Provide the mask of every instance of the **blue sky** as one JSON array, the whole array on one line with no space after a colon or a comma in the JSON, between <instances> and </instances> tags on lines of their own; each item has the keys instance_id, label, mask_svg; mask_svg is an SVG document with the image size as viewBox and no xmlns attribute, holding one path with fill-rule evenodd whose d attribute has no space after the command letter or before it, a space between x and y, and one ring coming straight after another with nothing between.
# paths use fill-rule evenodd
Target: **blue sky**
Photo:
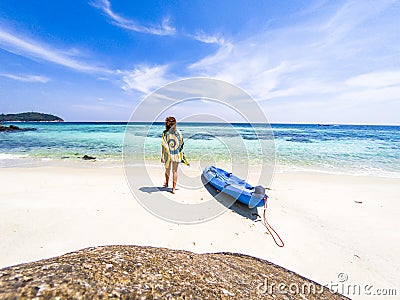
<instances>
[{"instance_id":1,"label":"blue sky","mask_svg":"<svg viewBox=\"0 0 400 300\"><path fill-rule=\"evenodd\" d=\"M68 121L126 121L145 95L169 82L190 77L208 77L226 80L246 90L260 105L271 122L300 123L400 124L400 31L399 27L400 1L168 1L118 1L114 0L54 1L14 0L0 2L0 112L9 113L27 111L37 111L57 114ZM200 108L193 106L193 112Z\"/></svg>"}]
</instances>

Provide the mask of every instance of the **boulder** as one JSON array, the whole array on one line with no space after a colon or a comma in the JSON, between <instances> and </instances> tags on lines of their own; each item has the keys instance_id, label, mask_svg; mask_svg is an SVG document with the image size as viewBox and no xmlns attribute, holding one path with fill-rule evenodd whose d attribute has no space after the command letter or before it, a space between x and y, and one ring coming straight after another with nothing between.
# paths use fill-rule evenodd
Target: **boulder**
<instances>
[{"instance_id":1,"label":"boulder","mask_svg":"<svg viewBox=\"0 0 400 300\"><path fill-rule=\"evenodd\" d=\"M81 158L84 160L95 160L96 158L97 157L87 156L89 155L85 155Z\"/></svg>"},{"instance_id":2,"label":"boulder","mask_svg":"<svg viewBox=\"0 0 400 300\"><path fill-rule=\"evenodd\" d=\"M288 270L264 260L245 255L232 253L217 253L199 254L181 250L136 246L104 246L89 248L52 258L5 268L0 270L0 299L108 299L112 298L119 299L302 299L350 299L342 295L333 292L319 284ZM279 289L279 284L285 288ZM301 287L306 287L304 292Z\"/></svg>"},{"instance_id":3,"label":"boulder","mask_svg":"<svg viewBox=\"0 0 400 300\"><path fill-rule=\"evenodd\" d=\"M0 132L4 132L17 131L32 131L37 129L35 128L21 128L17 126L13 125L5 126L4 125L0 125Z\"/></svg>"}]
</instances>

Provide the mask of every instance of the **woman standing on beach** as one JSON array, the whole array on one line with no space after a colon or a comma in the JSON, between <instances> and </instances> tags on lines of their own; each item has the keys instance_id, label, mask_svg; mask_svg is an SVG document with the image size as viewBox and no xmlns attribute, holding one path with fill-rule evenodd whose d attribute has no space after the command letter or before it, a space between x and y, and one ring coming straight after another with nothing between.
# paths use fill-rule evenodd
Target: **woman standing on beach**
<instances>
[{"instance_id":1,"label":"woman standing on beach","mask_svg":"<svg viewBox=\"0 0 400 300\"><path fill-rule=\"evenodd\" d=\"M183 151L182 153L183 145L183 140L182 135L178 129L176 129L176 119L171 116L165 119L165 129L162 134L162 147L161 162L165 164L165 178L164 187L168 187L169 180L171 167L172 167L173 184L171 193L175 194L176 185L178 178L178 164L182 161L183 157Z\"/></svg>"}]
</instances>

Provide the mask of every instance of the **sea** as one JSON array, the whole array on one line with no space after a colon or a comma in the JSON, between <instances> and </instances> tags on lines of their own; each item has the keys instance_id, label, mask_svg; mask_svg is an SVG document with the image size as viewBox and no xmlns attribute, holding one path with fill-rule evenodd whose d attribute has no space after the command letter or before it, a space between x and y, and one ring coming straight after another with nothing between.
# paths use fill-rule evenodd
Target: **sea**
<instances>
[{"instance_id":1,"label":"sea","mask_svg":"<svg viewBox=\"0 0 400 300\"><path fill-rule=\"evenodd\" d=\"M283 170L313 171L344 174L400 178L400 126L353 125L301 124L248 124L236 123L232 124L208 123L179 123L178 127L184 138L184 150L186 158L193 161L209 157L217 164L231 158L249 160L255 163L263 163L262 156L267 155L273 160L278 169ZM120 165L124 154L143 156L150 160L159 161L161 150L161 134L164 129L163 123L90 122L62 122L58 123L32 122L11 123L22 128L35 128L31 131L0 132L0 168L39 166L61 162L81 162L83 155L94 156L100 167ZM124 147L131 149L139 149L142 151L124 151ZM268 147L267 151L262 151L262 147Z\"/></svg>"}]
</instances>

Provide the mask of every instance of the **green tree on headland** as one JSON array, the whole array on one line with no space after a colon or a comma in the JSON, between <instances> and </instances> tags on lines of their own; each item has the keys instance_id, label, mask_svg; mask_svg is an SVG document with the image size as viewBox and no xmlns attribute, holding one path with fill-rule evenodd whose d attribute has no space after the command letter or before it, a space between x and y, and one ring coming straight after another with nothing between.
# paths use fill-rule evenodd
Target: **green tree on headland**
<instances>
[{"instance_id":1,"label":"green tree on headland","mask_svg":"<svg viewBox=\"0 0 400 300\"><path fill-rule=\"evenodd\" d=\"M13 122L17 121L22 122L63 122L64 120L58 116L36 112L24 112L26 113L10 114L6 114L2 113L0 116L0 122Z\"/></svg>"}]
</instances>

